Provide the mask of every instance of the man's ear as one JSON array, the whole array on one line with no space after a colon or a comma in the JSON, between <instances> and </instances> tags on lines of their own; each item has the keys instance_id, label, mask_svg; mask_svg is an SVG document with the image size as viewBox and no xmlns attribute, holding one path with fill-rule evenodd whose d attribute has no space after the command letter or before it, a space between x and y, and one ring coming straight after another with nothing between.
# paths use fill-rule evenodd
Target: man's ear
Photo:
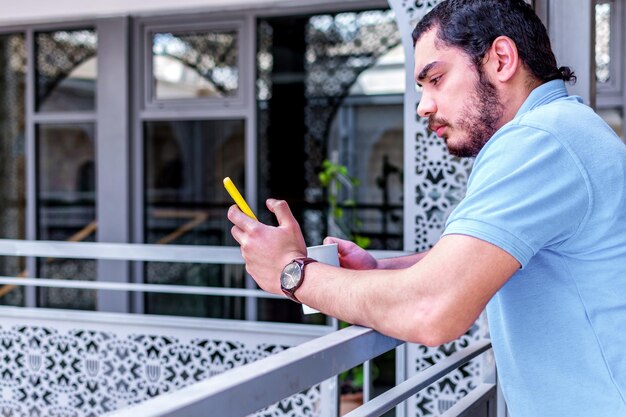
<instances>
[{"instance_id":1,"label":"man's ear","mask_svg":"<svg viewBox=\"0 0 626 417\"><path fill-rule=\"evenodd\" d=\"M518 52L515 42L507 36L500 36L494 40L488 53L489 57L487 63L490 67L492 79L504 82L508 81L517 73L520 63Z\"/></svg>"}]
</instances>

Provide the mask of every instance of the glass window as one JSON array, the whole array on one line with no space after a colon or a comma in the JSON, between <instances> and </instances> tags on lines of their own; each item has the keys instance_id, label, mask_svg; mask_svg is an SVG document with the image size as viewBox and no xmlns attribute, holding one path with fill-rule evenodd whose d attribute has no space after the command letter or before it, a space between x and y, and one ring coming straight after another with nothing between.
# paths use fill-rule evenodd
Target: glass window
<instances>
[{"instance_id":1,"label":"glass window","mask_svg":"<svg viewBox=\"0 0 626 417\"><path fill-rule=\"evenodd\" d=\"M38 125L37 132L37 179L38 183L37 198L38 239L43 240L76 241L95 241L96 220L95 193L95 153L94 128L93 124ZM83 260L39 258L39 276L43 278L94 280L96 275L96 262L92 260ZM91 310L95 309L95 291L58 288L51 289L41 288L39 292L39 306L44 307L69 308Z\"/></svg>"},{"instance_id":2,"label":"glass window","mask_svg":"<svg viewBox=\"0 0 626 417\"><path fill-rule=\"evenodd\" d=\"M213 30L206 32L174 33L164 32L152 34L152 56L153 98L158 100L200 98L227 98L236 96L239 88L239 68L238 64L239 46L238 32L234 30Z\"/></svg>"},{"instance_id":3,"label":"glass window","mask_svg":"<svg viewBox=\"0 0 626 417\"><path fill-rule=\"evenodd\" d=\"M403 95L405 90L404 50L401 43L391 49L378 59L374 65L361 73L353 84L350 89L350 95L385 95L390 94Z\"/></svg>"},{"instance_id":4,"label":"glass window","mask_svg":"<svg viewBox=\"0 0 626 417\"><path fill-rule=\"evenodd\" d=\"M369 248L383 248L393 250L402 250L403 246L403 105L401 101L395 104L377 104L353 97L348 97L340 108L331 126L329 137L330 160L347 167L350 175L359 181L352 191L347 187L341 188L344 192L339 194L344 201L354 200L356 204L353 211L348 209L344 210L344 224L352 225L353 233L367 238ZM330 234L346 233L339 230L329 230Z\"/></svg>"},{"instance_id":5,"label":"glass window","mask_svg":"<svg viewBox=\"0 0 626 417\"><path fill-rule=\"evenodd\" d=\"M596 79L598 83L608 83L611 78L611 3L601 3L595 5L596 27L596 40L595 49L596 71Z\"/></svg>"},{"instance_id":6,"label":"glass window","mask_svg":"<svg viewBox=\"0 0 626 417\"><path fill-rule=\"evenodd\" d=\"M318 178L326 160L346 166L351 177L360 182L358 190L342 199L356 205L356 217L349 221L351 226L344 237L353 238L357 227L359 235L371 239L369 249L399 249L402 244L402 230L392 232L384 223L393 216L372 215L377 209L380 213L385 199L373 175L382 175L381 182L390 180L384 170L401 170L402 152L402 94L404 90L404 55L394 13L390 10L371 10L358 12L281 17L261 19L257 27L257 90L259 149L259 202L271 197L289 200L293 212L303 226L307 244L319 244L335 222L328 218L331 212L328 208L330 187L324 186ZM390 146L385 165L384 153L378 142ZM383 229L387 230L395 236L383 236ZM401 175L394 175L394 181L401 181ZM391 102L398 104L392 109L387 105ZM389 100L394 94L398 98ZM261 218L267 222L272 218Z\"/></svg>"},{"instance_id":7,"label":"glass window","mask_svg":"<svg viewBox=\"0 0 626 417\"><path fill-rule=\"evenodd\" d=\"M245 125L244 120L214 120L210 121L152 121L144 123L145 173L145 243L236 246L230 234L231 225L226 216L227 209L232 203L223 186L222 179L229 175L241 190L245 189L244 169L245 165L244 139ZM166 263L146 263L145 281L151 283L208 286L223 286L240 288L244 286L243 266L223 265L197 265ZM176 295L164 294L148 294L145 298L145 309L146 313L229 318L243 318L243 299L238 298Z\"/></svg>"},{"instance_id":8,"label":"glass window","mask_svg":"<svg viewBox=\"0 0 626 417\"><path fill-rule=\"evenodd\" d=\"M0 237L7 239L25 239L25 204L25 99L24 95L26 67L25 38L22 34L0 35L0 105ZM9 276L25 276L25 259L16 257L0 257L0 275ZM16 287L9 285L0 285L0 304L7 305L24 305L24 287Z\"/></svg>"},{"instance_id":9,"label":"glass window","mask_svg":"<svg viewBox=\"0 0 626 417\"><path fill-rule=\"evenodd\" d=\"M597 90L597 112L615 131L624 141L624 118L623 114L624 102L624 77L622 73L623 62L620 58L623 54L621 44L623 37L624 24L620 18L624 11L624 3L611 0L596 0L595 11L596 26L595 41L595 55Z\"/></svg>"},{"instance_id":10,"label":"glass window","mask_svg":"<svg viewBox=\"0 0 626 417\"><path fill-rule=\"evenodd\" d=\"M402 246L402 210L395 207L402 186L401 165L403 152L402 97L404 78L404 59L394 13L390 10L368 10L370 11L262 18L257 23L257 60L258 202L270 197L288 200L295 216L301 224L307 245L320 244L329 231L336 235L335 220L330 218L329 188L323 185L319 178L326 160L346 166L349 175L361 184L341 196L343 223L349 225L346 237L356 240L356 235L369 241L369 249L396 249ZM285 320L307 322L320 319L319 315L303 317L299 306L275 300L258 300L258 320ZM257 214L262 222L271 223L275 221L270 213L260 210ZM382 84L381 79L391 76L402 81Z\"/></svg>"},{"instance_id":11,"label":"glass window","mask_svg":"<svg viewBox=\"0 0 626 417\"><path fill-rule=\"evenodd\" d=\"M35 38L36 46L36 110L42 112L77 111L87 111L95 109L95 94L97 70L97 38L95 30L67 30L37 33Z\"/></svg>"}]
</instances>

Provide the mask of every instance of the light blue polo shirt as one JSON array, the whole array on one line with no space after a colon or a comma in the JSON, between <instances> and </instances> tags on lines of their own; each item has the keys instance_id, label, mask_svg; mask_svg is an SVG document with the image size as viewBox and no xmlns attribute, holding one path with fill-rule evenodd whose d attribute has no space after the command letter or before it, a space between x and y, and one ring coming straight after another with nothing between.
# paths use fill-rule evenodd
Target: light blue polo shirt
<instances>
[{"instance_id":1,"label":"light blue polo shirt","mask_svg":"<svg viewBox=\"0 0 626 417\"><path fill-rule=\"evenodd\" d=\"M468 184L467 195L448 219L444 234L470 235L498 246L516 258L523 267L494 295L487 308L491 334L500 380L512 417L605 417L626 416L626 147L608 126L577 97L568 97L564 83L558 80L541 85L531 93L513 120L499 130L477 156Z\"/></svg>"}]
</instances>

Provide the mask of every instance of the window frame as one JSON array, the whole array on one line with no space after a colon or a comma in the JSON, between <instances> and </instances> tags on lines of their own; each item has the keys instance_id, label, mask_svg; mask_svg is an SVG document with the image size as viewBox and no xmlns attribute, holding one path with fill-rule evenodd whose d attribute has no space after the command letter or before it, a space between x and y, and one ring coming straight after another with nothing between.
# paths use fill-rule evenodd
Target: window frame
<instances>
[{"instance_id":1,"label":"window frame","mask_svg":"<svg viewBox=\"0 0 626 417\"><path fill-rule=\"evenodd\" d=\"M626 44L624 19L626 18L624 4L624 0L596 0L594 5L605 4L610 4L611 8L610 25L611 36L610 37L609 52L611 59L609 66L609 72L611 76L608 82L604 83L596 82L596 104L599 109L620 107L624 107L624 70L626 70L623 61L626 54L625 48Z\"/></svg>"},{"instance_id":2,"label":"window frame","mask_svg":"<svg viewBox=\"0 0 626 417\"><path fill-rule=\"evenodd\" d=\"M27 62L25 89L26 217L25 221L26 239L37 240L38 233L36 128L42 124L93 123L95 129L96 161L96 213L99 229L96 233L97 242L144 242L143 196L140 191L143 184L143 123L150 120L245 119L245 160L246 184L244 193L254 211L257 206L256 33L257 19L263 17L353 10L389 6L385 0L361 0L344 4L326 0L321 2L309 0L297 4L279 5L267 3L224 11L208 6L202 8L200 14L189 11L153 11L120 16L92 16L44 22L26 22L0 27L1 34L23 34L25 38ZM237 29L239 77L238 95L227 98L169 100L147 100L147 87L151 82L152 40L149 31L162 30L178 31L209 30ZM35 33L94 28L98 37L97 46L98 68L96 84L96 106L92 111L35 112ZM144 274L138 273L140 262L99 261L96 279L123 282L142 282ZM120 297L116 296L99 298L97 310L142 313L144 305L137 301L138 292ZM25 293L25 307L37 307L36 288L28 287ZM36 275L36 258L27 258L27 266L31 277ZM249 299L250 306L245 309L254 313L254 299ZM250 280L248 286L254 288L254 283ZM252 313L247 319L255 320Z\"/></svg>"},{"instance_id":3,"label":"window frame","mask_svg":"<svg viewBox=\"0 0 626 417\"><path fill-rule=\"evenodd\" d=\"M256 148L255 67L255 22L254 15L249 9L234 13L173 14L166 16L146 16L133 19L132 33L129 42L138 52L131 57L130 67L133 69L130 76L135 88L130 88L132 114L130 140L132 159L131 175L133 187L136 191L128 199L132 208L131 217L131 242L141 243L145 242L145 196L143 191L145 184L145 148L144 123L151 121L177 121L243 119L245 132L244 142L246 183L244 192L252 209L256 210ZM152 33L159 32L181 33L212 30L237 30L238 45L239 84L237 93L234 97L192 98L158 100L152 99ZM144 313L145 309L143 293L131 293L130 310L134 313ZM143 284L145 274L144 263L134 262L132 266L131 281ZM255 320L256 300L249 298L246 301L247 320ZM253 283L248 276L246 285L252 289Z\"/></svg>"},{"instance_id":4,"label":"window frame","mask_svg":"<svg viewBox=\"0 0 626 417\"><path fill-rule=\"evenodd\" d=\"M0 31L3 34L22 33L25 39L26 66L24 98L25 102L25 125L24 129L25 139L25 160L26 164L25 173L25 239L30 240L37 240L39 233L39 220L37 167L38 157L37 130L40 125L83 123L93 123L95 132L94 145L98 144L98 127L97 104L93 110L81 111L51 112L40 112L36 110L36 61L36 34L42 32L51 32L63 30L69 30L93 29L98 36L98 26L97 19L82 19L51 23L27 24L3 27ZM37 287L26 287L24 291L24 306L32 308L39 306ZM39 276L37 258L29 257L25 261L29 277ZM98 189L96 185L96 205L98 200ZM97 85L96 90L96 103L98 95ZM97 153L95 157L97 163ZM96 240L98 235L96 231Z\"/></svg>"},{"instance_id":5,"label":"window frame","mask_svg":"<svg viewBox=\"0 0 626 417\"><path fill-rule=\"evenodd\" d=\"M144 76L142 84L143 110L162 110L175 109L186 110L202 108L206 110L219 109L239 109L244 108L250 86L248 86L245 68L249 68L250 62L250 57L245 43L247 38L245 33L249 30L242 17L216 21L199 18L188 18L186 22L176 22L173 18L169 23L164 21L151 23L148 21L141 25L142 37L141 44L144 70L143 71ZM219 32L232 31L236 32L238 40L237 64L239 71L238 86L236 94L230 97L184 98L162 99L156 98L153 80L153 69L152 36L156 33L166 33L181 34L195 32L210 32L212 31Z\"/></svg>"}]
</instances>

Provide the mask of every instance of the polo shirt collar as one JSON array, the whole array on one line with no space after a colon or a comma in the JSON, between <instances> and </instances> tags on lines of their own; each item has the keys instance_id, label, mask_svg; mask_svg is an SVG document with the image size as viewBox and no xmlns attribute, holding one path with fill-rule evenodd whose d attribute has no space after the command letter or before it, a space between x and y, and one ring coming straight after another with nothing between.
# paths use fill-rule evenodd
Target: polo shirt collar
<instances>
[{"instance_id":1,"label":"polo shirt collar","mask_svg":"<svg viewBox=\"0 0 626 417\"><path fill-rule=\"evenodd\" d=\"M562 80L552 80L537 87L531 92L518 111L515 117L517 117L535 108L561 98L568 96L564 81Z\"/></svg>"}]
</instances>

